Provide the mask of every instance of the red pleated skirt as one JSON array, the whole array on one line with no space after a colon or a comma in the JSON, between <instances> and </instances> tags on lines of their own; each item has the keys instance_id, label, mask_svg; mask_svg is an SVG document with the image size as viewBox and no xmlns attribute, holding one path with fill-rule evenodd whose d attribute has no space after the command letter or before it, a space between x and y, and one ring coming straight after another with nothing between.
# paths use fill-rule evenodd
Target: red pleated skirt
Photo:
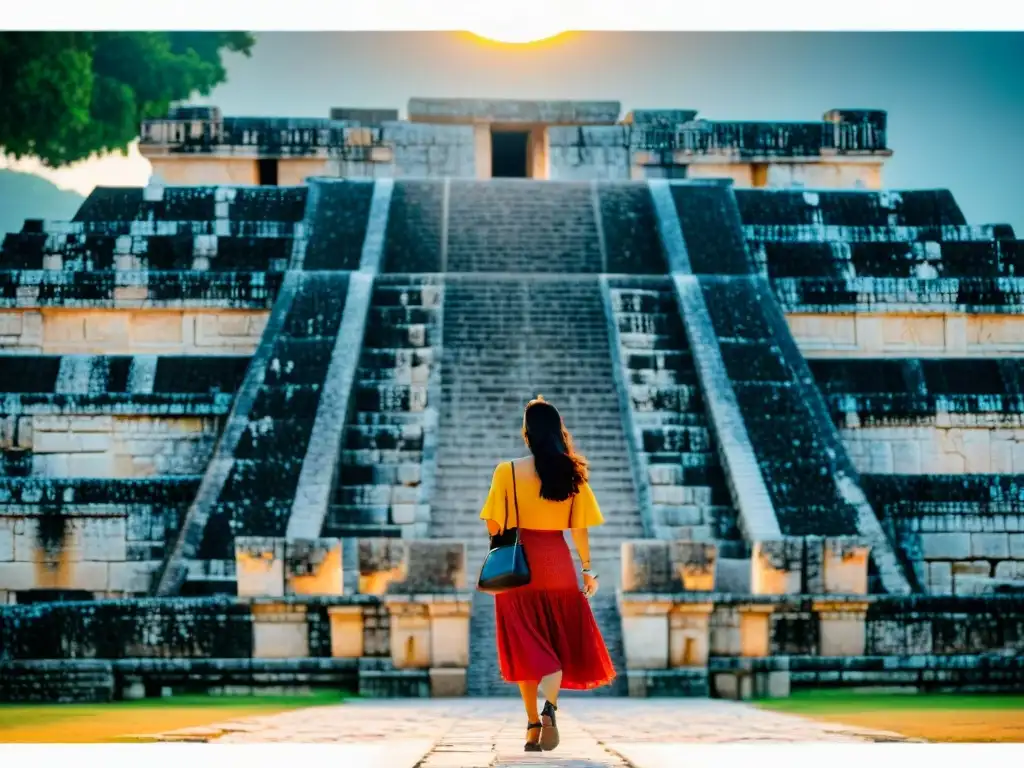
<instances>
[{"instance_id":1,"label":"red pleated skirt","mask_svg":"<svg viewBox=\"0 0 1024 768\"><path fill-rule=\"evenodd\" d=\"M588 600L582 593L572 556L562 532L521 529L520 538L531 573L531 584L495 595L498 661L503 679L508 682L538 681L547 675L562 670L562 689L587 690L605 685L614 680L616 673Z\"/></svg>"}]
</instances>

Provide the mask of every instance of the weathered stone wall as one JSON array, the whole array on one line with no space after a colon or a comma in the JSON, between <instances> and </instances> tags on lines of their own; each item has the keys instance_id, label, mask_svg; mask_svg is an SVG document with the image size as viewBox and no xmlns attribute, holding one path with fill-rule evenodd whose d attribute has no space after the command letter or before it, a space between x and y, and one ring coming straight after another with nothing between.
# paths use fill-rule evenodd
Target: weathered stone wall
<instances>
[{"instance_id":1,"label":"weathered stone wall","mask_svg":"<svg viewBox=\"0 0 1024 768\"><path fill-rule=\"evenodd\" d=\"M904 686L921 690L949 689L1016 690L1024 681L1021 638L1024 634L1024 601L1019 597L890 597L812 595L757 598L716 594L624 594L623 610L635 622L643 622L627 635L627 673L631 696L699 694L709 690L728 699L788 695L792 686ZM686 673L706 670L710 678L703 691L694 691Z\"/></svg>"},{"instance_id":2,"label":"weathered stone wall","mask_svg":"<svg viewBox=\"0 0 1024 768\"><path fill-rule=\"evenodd\" d=\"M993 427L982 422L972 426L924 426L864 427L841 430L846 448L858 471L863 473L920 475L939 474L1024 474L1024 428Z\"/></svg>"},{"instance_id":3,"label":"weathered stone wall","mask_svg":"<svg viewBox=\"0 0 1024 768\"><path fill-rule=\"evenodd\" d=\"M276 682L339 685L378 695L463 695L468 661L468 605L464 546L461 542L366 540L356 541L357 562L343 567L341 540L238 539L236 552L240 599L148 599L28 605L0 609L0 699L110 698L116 685L97 686L92 678L71 679L86 670L67 660L110 660L110 671L120 684L224 684L240 671L231 660L245 660L253 671L277 672L277 676L255 675L241 682L250 686ZM94 523L89 537L74 538L92 546L90 563L107 567L102 558L116 556L108 542L123 542L123 518L112 523L121 530L100 531ZM343 568L353 569L358 577L349 596ZM15 546L25 546L22 531ZM409 690L409 675L418 683Z\"/></svg>"},{"instance_id":4,"label":"weathered stone wall","mask_svg":"<svg viewBox=\"0 0 1024 768\"><path fill-rule=\"evenodd\" d=\"M108 509L111 516L105 515L103 508L94 505L82 513L63 517L40 515L14 517L0 511L0 577L1 593L9 599L0 602L12 602L15 594L43 590L60 590L83 593L89 598L103 596L108 593L143 593L148 585L144 580L149 570L145 564L127 560L127 518L112 505Z\"/></svg>"},{"instance_id":5,"label":"weathered stone wall","mask_svg":"<svg viewBox=\"0 0 1024 768\"><path fill-rule=\"evenodd\" d=\"M779 187L783 188L804 187L811 189L861 189L878 190L882 188L882 163L878 161L862 162L844 162L840 160L811 163L793 163L775 162L767 165L765 187Z\"/></svg>"},{"instance_id":6,"label":"weathered stone wall","mask_svg":"<svg viewBox=\"0 0 1024 768\"><path fill-rule=\"evenodd\" d=\"M552 180L570 181L599 180L626 180L631 178L631 155L628 129L622 126L552 126L547 129L548 143L548 178Z\"/></svg>"},{"instance_id":7,"label":"weathered stone wall","mask_svg":"<svg viewBox=\"0 0 1024 768\"><path fill-rule=\"evenodd\" d=\"M18 447L32 452L32 476L111 478L146 477L157 475L200 475L211 454L220 430L220 420L216 418L81 415L77 416L36 415L20 417L17 425Z\"/></svg>"},{"instance_id":8,"label":"weathered stone wall","mask_svg":"<svg viewBox=\"0 0 1024 768\"><path fill-rule=\"evenodd\" d=\"M150 577L199 484L193 475L148 479L45 478L0 478L0 603L46 598L47 590L76 594L82 598L144 594L150 587Z\"/></svg>"},{"instance_id":9,"label":"weathered stone wall","mask_svg":"<svg viewBox=\"0 0 1024 768\"><path fill-rule=\"evenodd\" d=\"M794 163L778 158L768 161L748 163L730 163L703 157L685 164L685 177L691 179L729 179L737 189L762 188L807 188L816 190L863 189L877 190L882 188L882 162L850 162L826 160Z\"/></svg>"},{"instance_id":10,"label":"weathered stone wall","mask_svg":"<svg viewBox=\"0 0 1024 768\"><path fill-rule=\"evenodd\" d=\"M1024 583L1024 509L1018 475L976 474L959 473L923 475L865 475L866 490L900 546L917 571L921 582L931 593L971 595L1009 590L1020 592Z\"/></svg>"},{"instance_id":11,"label":"weathered stone wall","mask_svg":"<svg viewBox=\"0 0 1024 768\"><path fill-rule=\"evenodd\" d=\"M474 178L476 174L476 157L473 125L431 125L395 121L384 123L380 128L380 146L359 157L337 157L327 161L324 175L348 178L438 178L447 177Z\"/></svg>"},{"instance_id":12,"label":"weathered stone wall","mask_svg":"<svg viewBox=\"0 0 1024 768\"><path fill-rule=\"evenodd\" d=\"M787 312L787 324L805 357L864 357L1007 356L1024 355L1024 314L965 314L961 312L946 312L938 307L930 311L914 313L874 311L869 313L841 311L824 314Z\"/></svg>"},{"instance_id":13,"label":"weathered stone wall","mask_svg":"<svg viewBox=\"0 0 1024 768\"><path fill-rule=\"evenodd\" d=\"M121 355L128 354L223 354L227 355L252 354L258 344L269 313L263 310L203 309L168 310L164 309L87 309L47 308L0 310L0 349L24 353Z\"/></svg>"},{"instance_id":14,"label":"weathered stone wall","mask_svg":"<svg viewBox=\"0 0 1024 768\"><path fill-rule=\"evenodd\" d=\"M214 157L172 156L152 156L148 158L151 164L154 176L165 184L185 186L220 185L257 185L259 181L257 160L253 157Z\"/></svg>"}]
</instances>

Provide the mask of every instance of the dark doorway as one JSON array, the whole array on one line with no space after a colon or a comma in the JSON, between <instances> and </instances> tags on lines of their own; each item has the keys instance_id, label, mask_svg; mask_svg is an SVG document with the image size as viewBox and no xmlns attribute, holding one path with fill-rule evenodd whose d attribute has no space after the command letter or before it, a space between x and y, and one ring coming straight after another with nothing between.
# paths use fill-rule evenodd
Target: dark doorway
<instances>
[{"instance_id":1,"label":"dark doorway","mask_svg":"<svg viewBox=\"0 0 1024 768\"><path fill-rule=\"evenodd\" d=\"M499 178L529 178L528 163L529 131L501 131L493 130L491 136L492 140L491 145L492 177Z\"/></svg>"},{"instance_id":2,"label":"dark doorway","mask_svg":"<svg viewBox=\"0 0 1024 768\"><path fill-rule=\"evenodd\" d=\"M262 158L258 160L258 183L262 186L277 186L278 182L278 158Z\"/></svg>"}]
</instances>

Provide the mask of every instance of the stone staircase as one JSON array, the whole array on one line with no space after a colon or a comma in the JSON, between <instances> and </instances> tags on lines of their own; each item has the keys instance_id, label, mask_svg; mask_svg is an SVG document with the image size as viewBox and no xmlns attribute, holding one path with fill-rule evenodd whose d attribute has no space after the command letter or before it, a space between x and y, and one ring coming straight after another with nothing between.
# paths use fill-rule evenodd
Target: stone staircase
<instances>
[{"instance_id":1,"label":"stone staircase","mask_svg":"<svg viewBox=\"0 0 1024 768\"><path fill-rule=\"evenodd\" d=\"M551 278L535 275L448 276L446 283L444 313L445 332L437 480L432 528L433 536L467 540L469 581L475 580L487 548L486 530L478 516L497 463L527 454L521 435L523 407L539 393L560 409L578 447L590 462L592 485L606 517L606 524L591 531L592 565L601 575L603 588L592 604L621 679L615 685L597 692L624 694L625 679L620 626L615 594L619 578L621 541L644 536L610 356L609 340L598 278ZM476 593L471 622L471 654L468 685L471 695L515 694L516 687L501 682L497 669L492 598Z\"/></svg>"},{"instance_id":2,"label":"stone staircase","mask_svg":"<svg viewBox=\"0 0 1024 768\"><path fill-rule=\"evenodd\" d=\"M646 509L651 534L661 539L717 542L719 549L717 584L718 591L749 592L750 544L743 539L719 458L717 446L705 408L699 379L671 283L664 279L614 281L610 287L611 306L624 384L628 391L635 449L649 504Z\"/></svg>"},{"instance_id":3,"label":"stone staircase","mask_svg":"<svg viewBox=\"0 0 1024 768\"><path fill-rule=\"evenodd\" d=\"M327 537L399 536L422 537L428 534L437 436L437 403L440 383L439 348L443 284L431 276L380 276L375 281L365 337L356 378L352 409L341 446L341 464L323 533Z\"/></svg>"},{"instance_id":4,"label":"stone staircase","mask_svg":"<svg viewBox=\"0 0 1024 768\"><path fill-rule=\"evenodd\" d=\"M599 229L597 197L590 182L539 182L523 179L492 179L484 181L456 180L450 181L448 231L445 271L449 273L491 272L514 273L518 272L574 274L603 272L604 257Z\"/></svg>"},{"instance_id":5,"label":"stone staircase","mask_svg":"<svg viewBox=\"0 0 1024 768\"><path fill-rule=\"evenodd\" d=\"M319 401L320 394L344 308L346 276L337 272L304 275L281 334L275 339L272 356L248 421L248 426L235 451L233 467L221 495L220 503L209 521L199 555L204 559L233 558L232 536L283 536Z\"/></svg>"},{"instance_id":6,"label":"stone staircase","mask_svg":"<svg viewBox=\"0 0 1024 768\"><path fill-rule=\"evenodd\" d=\"M689 265L698 282L714 337L782 533L787 536L861 536L872 549L870 573L872 591L905 594L913 589L912 572L885 531L861 488L858 476L768 282L746 250L738 208L732 190L720 185L673 185L671 191Z\"/></svg>"},{"instance_id":7,"label":"stone staircase","mask_svg":"<svg viewBox=\"0 0 1024 768\"><path fill-rule=\"evenodd\" d=\"M216 450L176 540L154 584L154 593L165 597L184 587L190 593L234 591L234 536L284 536L285 530L344 308L348 277L345 273L323 273L293 274L279 313L276 307L260 345L251 363ZM205 561L201 573L187 570L196 560Z\"/></svg>"}]
</instances>

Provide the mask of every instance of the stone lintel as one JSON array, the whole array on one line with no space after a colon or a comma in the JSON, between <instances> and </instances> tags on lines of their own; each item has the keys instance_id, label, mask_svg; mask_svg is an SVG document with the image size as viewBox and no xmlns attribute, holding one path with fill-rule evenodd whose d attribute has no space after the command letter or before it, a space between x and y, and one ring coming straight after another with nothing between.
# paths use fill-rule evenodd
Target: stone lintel
<instances>
[{"instance_id":1,"label":"stone lintel","mask_svg":"<svg viewBox=\"0 0 1024 768\"><path fill-rule=\"evenodd\" d=\"M466 601L446 602L433 602L425 604L428 615L432 618L444 618L469 617L471 604L467 599Z\"/></svg>"},{"instance_id":2,"label":"stone lintel","mask_svg":"<svg viewBox=\"0 0 1024 768\"><path fill-rule=\"evenodd\" d=\"M391 617L429 617L430 613L429 604L421 602L385 600L384 602Z\"/></svg>"},{"instance_id":3,"label":"stone lintel","mask_svg":"<svg viewBox=\"0 0 1024 768\"><path fill-rule=\"evenodd\" d=\"M670 615L709 615L715 610L715 605L712 601L705 603L676 603L671 606Z\"/></svg>"},{"instance_id":4,"label":"stone lintel","mask_svg":"<svg viewBox=\"0 0 1024 768\"><path fill-rule=\"evenodd\" d=\"M620 615L625 616L657 616L668 615L673 609L674 603L671 599L665 600L653 600L631 601L628 596L624 595L620 597L619 603Z\"/></svg>"},{"instance_id":5,"label":"stone lintel","mask_svg":"<svg viewBox=\"0 0 1024 768\"><path fill-rule=\"evenodd\" d=\"M439 98L423 98L413 97L408 102L408 118L410 122L460 124L481 124L502 123L566 125L613 125L618 121L621 111L621 103L616 101L521 100L509 99Z\"/></svg>"},{"instance_id":6,"label":"stone lintel","mask_svg":"<svg viewBox=\"0 0 1024 768\"><path fill-rule=\"evenodd\" d=\"M363 605L357 605L332 605L327 607L328 616L362 616L364 609Z\"/></svg>"},{"instance_id":7,"label":"stone lintel","mask_svg":"<svg viewBox=\"0 0 1024 768\"><path fill-rule=\"evenodd\" d=\"M695 119L698 114L698 110L686 109L665 108L661 109L636 109L627 113L621 122L625 124L635 125L639 127L672 128Z\"/></svg>"},{"instance_id":8,"label":"stone lintel","mask_svg":"<svg viewBox=\"0 0 1024 768\"><path fill-rule=\"evenodd\" d=\"M832 614L839 619L844 615L856 614L861 615L866 613L870 604L865 601L860 602L850 601L837 601L825 599L819 600L815 599L812 604L812 610L817 613L825 615Z\"/></svg>"},{"instance_id":9,"label":"stone lintel","mask_svg":"<svg viewBox=\"0 0 1024 768\"><path fill-rule=\"evenodd\" d=\"M769 603L752 603L748 604L737 605L736 610L742 614L770 614L774 612L776 605Z\"/></svg>"},{"instance_id":10,"label":"stone lintel","mask_svg":"<svg viewBox=\"0 0 1024 768\"><path fill-rule=\"evenodd\" d=\"M255 622L297 622L306 620L307 609L305 605L290 603L281 603L272 602L268 603L253 603L250 609Z\"/></svg>"}]
</instances>

